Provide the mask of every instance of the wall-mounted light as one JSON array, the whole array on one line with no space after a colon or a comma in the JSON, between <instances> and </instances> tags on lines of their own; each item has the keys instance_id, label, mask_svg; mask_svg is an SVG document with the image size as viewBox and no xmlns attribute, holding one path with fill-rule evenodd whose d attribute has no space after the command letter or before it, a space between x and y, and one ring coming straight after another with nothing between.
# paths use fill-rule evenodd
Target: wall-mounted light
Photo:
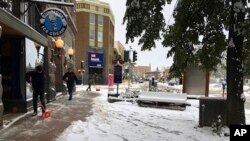
<instances>
[{"instance_id":1,"label":"wall-mounted light","mask_svg":"<svg viewBox=\"0 0 250 141\"><path fill-rule=\"evenodd\" d=\"M64 41L60 38L62 37L58 37L54 42L55 43L55 47L57 51L58 58L60 58L61 54L61 49L63 49L64 45ZM56 54L55 53L55 55L56 55Z\"/></svg>"},{"instance_id":2,"label":"wall-mounted light","mask_svg":"<svg viewBox=\"0 0 250 141\"><path fill-rule=\"evenodd\" d=\"M64 46L64 41L60 38L62 37L58 37L56 41L55 39L55 47L58 48L63 48Z\"/></svg>"},{"instance_id":3,"label":"wall-mounted light","mask_svg":"<svg viewBox=\"0 0 250 141\"><path fill-rule=\"evenodd\" d=\"M74 53L74 50L71 48L70 47L67 51L68 55L69 55L70 59L71 60Z\"/></svg>"},{"instance_id":4,"label":"wall-mounted light","mask_svg":"<svg viewBox=\"0 0 250 141\"><path fill-rule=\"evenodd\" d=\"M37 43L33 43L35 44L35 47L37 51L37 57L39 60L39 53L41 46L41 45Z\"/></svg>"}]
</instances>

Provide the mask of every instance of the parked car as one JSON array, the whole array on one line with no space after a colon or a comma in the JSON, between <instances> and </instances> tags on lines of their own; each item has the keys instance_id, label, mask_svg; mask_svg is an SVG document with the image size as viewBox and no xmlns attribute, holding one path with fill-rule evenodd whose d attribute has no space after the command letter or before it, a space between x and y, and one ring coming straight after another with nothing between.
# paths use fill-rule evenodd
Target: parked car
<instances>
[{"instance_id":1,"label":"parked car","mask_svg":"<svg viewBox=\"0 0 250 141\"><path fill-rule=\"evenodd\" d=\"M139 83L143 83L144 82L142 78L141 77L138 81Z\"/></svg>"}]
</instances>

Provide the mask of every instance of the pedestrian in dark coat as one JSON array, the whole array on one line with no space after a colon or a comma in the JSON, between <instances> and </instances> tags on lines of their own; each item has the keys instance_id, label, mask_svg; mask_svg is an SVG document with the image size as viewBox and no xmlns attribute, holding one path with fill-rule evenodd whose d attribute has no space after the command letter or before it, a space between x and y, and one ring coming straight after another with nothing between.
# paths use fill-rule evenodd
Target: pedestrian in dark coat
<instances>
[{"instance_id":1,"label":"pedestrian in dark coat","mask_svg":"<svg viewBox=\"0 0 250 141\"><path fill-rule=\"evenodd\" d=\"M45 75L43 69L41 65L39 65L35 67L35 71L31 71L27 73L26 74L26 81L29 83L31 83L33 91L33 105L34 113L31 115L33 116L37 115L37 108L38 96L40 97L40 101L42 106L42 112L43 114L46 110L46 107L44 98L45 88Z\"/></svg>"},{"instance_id":2,"label":"pedestrian in dark coat","mask_svg":"<svg viewBox=\"0 0 250 141\"><path fill-rule=\"evenodd\" d=\"M86 91L91 91L91 85L93 82L92 78L91 80L90 78L88 81L88 89L87 87Z\"/></svg>"},{"instance_id":3,"label":"pedestrian in dark coat","mask_svg":"<svg viewBox=\"0 0 250 141\"><path fill-rule=\"evenodd\" d=\"M69 95L69 100L71 100L72 99L73 89L75 85L75 81L77 84L78 80L75 74L72 69L73 68L68 68L68 72L65 73L63 77L63 80L66 81L67 86Z\"/></svg>"}]
</instances>

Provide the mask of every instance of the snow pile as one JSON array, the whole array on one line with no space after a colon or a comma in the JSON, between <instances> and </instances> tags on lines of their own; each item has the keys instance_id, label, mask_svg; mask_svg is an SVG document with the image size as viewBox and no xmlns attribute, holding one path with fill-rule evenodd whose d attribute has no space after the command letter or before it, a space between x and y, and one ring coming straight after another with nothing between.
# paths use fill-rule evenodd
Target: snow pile
<instances>
[{"instance_id":1,"label":"snow pile","mask_svg":"<svg viewBox=\"0 0 250 141\"><path fill-rule=\"evenodd\" d=\"M218 141L229 140L229 137L221 137L217 135L213 132L211 127L198 128L199 116L199 100L187 100L192 105L184 111L179 111L163 109L150 108L140 107L136 104L125 102L107 103L107 93L103 90L101 94L102 96L96 98L93 107L93 115L88 118L86 122L78 121L72 122L72 125L65 130L58 138L57 141L100 141L125 141L123 140L132 141L150 141L154 140L163 141L169 140L176 141L180 141L184 140L189 141L197 140L210 141ZM246 109L246 114L247 124L250 124L250 111ZM223 132L229 132L227 128L223 128Z\"/></svg>"}]
</instances>

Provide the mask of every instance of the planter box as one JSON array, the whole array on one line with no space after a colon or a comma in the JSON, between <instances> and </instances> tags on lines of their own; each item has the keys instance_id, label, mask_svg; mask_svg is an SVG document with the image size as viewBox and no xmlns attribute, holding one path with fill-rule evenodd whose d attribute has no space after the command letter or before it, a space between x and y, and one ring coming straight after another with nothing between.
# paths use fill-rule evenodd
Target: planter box
<instances>
[{"instance_id":1,"label":"planter box","mask_svg":"<svg viewBox=\"0 0 250 141\"><path fill-rule=\"evenodd\" d=\"M200 98L199 111L199 124L201 127L204 126L211 126L217 119L218 115L222 116L221 117L221 121L222 125L226 125L227 121L225 120L227 119L226 114L227 109L226 108L226 99L221 98L217 98L205 97L204 98Z\"/></svg>"}]
</instances>

